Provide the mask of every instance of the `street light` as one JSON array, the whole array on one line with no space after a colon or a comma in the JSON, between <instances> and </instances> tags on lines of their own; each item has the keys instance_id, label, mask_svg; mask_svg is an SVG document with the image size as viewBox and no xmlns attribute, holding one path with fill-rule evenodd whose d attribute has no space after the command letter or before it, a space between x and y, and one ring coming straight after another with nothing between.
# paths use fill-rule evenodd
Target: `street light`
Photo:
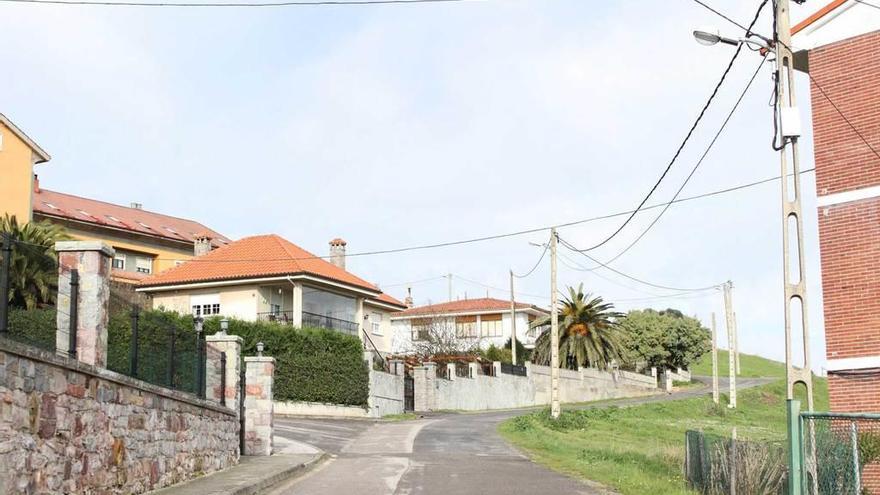
<instances>
[{"instance_id":1,"label":"street light","mask_svg":"<svg viewBox=\"0 0 880 495\"><path fill-rule=\"evenodd\" d=\"M220 320L220 330L219 334L222 335L226 335L229 325L229 320L225 318L224 318Z\"/></svg>"},{"instance_id":2,"label":"street light","mask_svg":"<svg viewBox=\"0 0 880 495\"><path fill-rule=\"evenodd\" d=\"M256 345L257 352L260 357L262 356L264 349L264 343L262 342L258 342Z\"/></svg>"},{"instance_id":3,"label":"street light","mask_svg":"<svg viewBox=\"0 0 880 495\"><path fill-rule=\"evenodd\" d=\"M705 46L711 46L720 43L736 46L743 43L755 46L760 49L770 50L770 40L759 35L751 33L759 39L755 39L750 37L733 39L721 36L719 30L714 27L703 27L693 31L693 35L697 42Z\"/></svg>"}]
</instances>

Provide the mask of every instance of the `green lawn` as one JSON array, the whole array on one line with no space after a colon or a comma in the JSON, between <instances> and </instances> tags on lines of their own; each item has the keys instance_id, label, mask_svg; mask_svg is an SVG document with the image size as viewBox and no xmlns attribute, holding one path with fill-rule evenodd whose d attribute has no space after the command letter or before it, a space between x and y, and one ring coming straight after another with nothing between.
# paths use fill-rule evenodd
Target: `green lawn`
<instances>
[{"instance_id":1,"label":"green lawn","mask_svg":"<svg viewBox=\"0 0 880 495\"><path fill-rule=\"evenodd\" d=\"M785 364L780 362L757 356L740 353L740 367L741 373L737 376L746 377L785 377ZM712 372L712 364L711 353L706 353L701 360L691 366L690 370L693 375L711 376ZM718 354L719 376L728 376L729 372L729 362L728 351L719 349Z\"/></svg>"},{"instance_id":2,"label":"green lawn","mask_svg":"<svg viewBox=\"0 0 880 495\"><path fill-rule=\"evenodd\" d=\"M657 495L694 493L686 489L682 473L684 457L684 434L686 430L694 429L727 436L736 425L739 438L766 441L785 441L785 385L783 380L765 386L741 391L737 410L712 405L711 396L622 408L564 411L560 420L553 422L545 411L514 418L501 424L498 430L506 439L530 454L535 461L561 472L602 483L626 495ZM828 410L827 384L824 379L816 379L814 386L816 410ZM746 358L742 354L742 368L746 371ZM726 394L721 403L726 404Z\"/></svg>"}]
</instances>

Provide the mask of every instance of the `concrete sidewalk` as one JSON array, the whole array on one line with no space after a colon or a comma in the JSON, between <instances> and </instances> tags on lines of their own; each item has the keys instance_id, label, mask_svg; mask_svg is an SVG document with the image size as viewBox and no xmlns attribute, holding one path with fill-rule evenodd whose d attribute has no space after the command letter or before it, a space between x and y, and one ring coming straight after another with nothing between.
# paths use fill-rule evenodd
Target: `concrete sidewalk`
<instances>
[{"instance_id":1,"label":"concrete sidewalk","mask_svg":"<svg viewBox=\"0 0 880 495\"><path fill-rule=\"evenodd\" d=\"M318 465L327 456L321 452L296 454L285 453L268 456L254 456L242 457L239 464L231 468L183 483L150 492L149 495L252 495L289 479L294 476L304 473Z\"/></svg>"}]
</instances>

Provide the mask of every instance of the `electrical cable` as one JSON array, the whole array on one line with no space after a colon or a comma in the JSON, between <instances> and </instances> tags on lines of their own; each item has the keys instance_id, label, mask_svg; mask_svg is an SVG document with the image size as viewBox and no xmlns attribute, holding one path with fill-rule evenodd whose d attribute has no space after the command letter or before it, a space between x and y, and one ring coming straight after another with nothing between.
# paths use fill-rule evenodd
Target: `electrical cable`
<instances>
[{"instance_id":1,"label":"electrical cable","mask_svg":"<svg viewBox=\"0 0 880 495\"><path fill-rule=\"evenodd\" d=\"M869 142L865 137L846 116L837 105L830 97L825 90L812 75L813 74L807 73L811 81L812 81L823 96L847 124L873 153L876 156L880 159L880 154Z\"/></svg>"},{"instance_id":2,"label":"electrical cable","mask_svg":"<svg viewBox=\"0 0 880 495\"><path fill-rule=\"evenodd\" d=\"M548 243L544 243L544 249L541 254L538 260L532 268L526 273L522 275L518 275L511 270L511 274L514 278L518 278L520 279L525 278L532 274L540 265L541 262L544 258L549 248L549 240Z\"/></svg>"},{"instance_id":3,"label":"electrical cable","mask_svg":"<svg viewBox=\"0 0 880 495\"><path fill-rule=\"evenodd\" d=\"M743 43L740 43L737 47L722 75L702 109L662 174L636 208L633 212L614 232L603 240L596 244L584 249L586 251L591 251L605 244L618 235L635 216L657 189L669 172L701 121L706 112L710 106L742 50ZM750 32L759 18L762 10L769 0L763 0L747 30Z\"/></svg>"},{"instance_id":4,"label":"electrical cable","mask_svg":"<svg viewBox=\"0 0 880 495\"><path fill-rule=\"evenodd\" d=\"M558 239L561 244L568 249L584 256L592 261L617 274L629 279L643 284L649 286L657 288L682 292L698 292L716 288L720 286L720 284L716 284L704 287L696 288L685 288L669 286L657 284L643 280L627 274L605 264L579 249L560 237Z\"/></svg>"},{"instance_id":5,"label":"electrical cable","mask_svg":"<svg viewBox=\"0 0 880 495\"><path fill-rule=\"evenodd\" d=\"M696 3L720 17L736 26L745 31L750 30L744 26L740 23L705 3L700 0L692 0Z\"/></svg>"},{"instance_id":6,"label":"electrical cable","mask_svg":"<svg viewBox=\"0 0 880 495\"><path fill-rule=\"evenodd\" d=\"M856 2L876 9L880 9L880 5L875 4L868 2L864 0L856 0Z\"/></svg>"},{"instance_id":7,"label":"electrical cable","mask_svg":"<svg viewBox=\"0 0 880 495\"><path fill-rule=\"evenodd\" d=\"M720 127L693 168L673 196L671 201L666 204L660 212L641 234L637 237L625 248L616 255L604 263L609 264L615 261L624 255L644 237L656 224L669 208L673 201L675 201L692 178L707 156L733 116L740 104L751 87L766 60L766 55L762 59L737 100Z\"/></svg>"}]
</instances>

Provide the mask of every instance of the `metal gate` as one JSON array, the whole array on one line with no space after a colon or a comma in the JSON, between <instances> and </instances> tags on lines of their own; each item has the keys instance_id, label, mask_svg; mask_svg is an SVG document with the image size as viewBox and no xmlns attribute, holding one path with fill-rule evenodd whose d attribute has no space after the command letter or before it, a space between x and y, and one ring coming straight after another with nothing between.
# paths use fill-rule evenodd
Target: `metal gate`
<instances>
[{"instance_id":1,"label":"metal gate","mask_svg":"<svg viewBox=\"0 0 880 495\"><path fill-rule=\"evenodd\" d=\"M414 378L410 375L405 373L404 378L404 409L406 412L410 412L414 411Z\"/></svg>"},{"instance_id":2,"label":"metal gate","mask_svg":"<svg viewBox=\"0 0 880 495\"><path fill-rule=\"evenodd\" d=\"M245 455L245 437L246 433L245 428L245 409L246 387L246 373L245 368L243 364L240 372L239 409L239 419L240 423L239 442L240 455Z\"/></svg>"}]
</instances>

